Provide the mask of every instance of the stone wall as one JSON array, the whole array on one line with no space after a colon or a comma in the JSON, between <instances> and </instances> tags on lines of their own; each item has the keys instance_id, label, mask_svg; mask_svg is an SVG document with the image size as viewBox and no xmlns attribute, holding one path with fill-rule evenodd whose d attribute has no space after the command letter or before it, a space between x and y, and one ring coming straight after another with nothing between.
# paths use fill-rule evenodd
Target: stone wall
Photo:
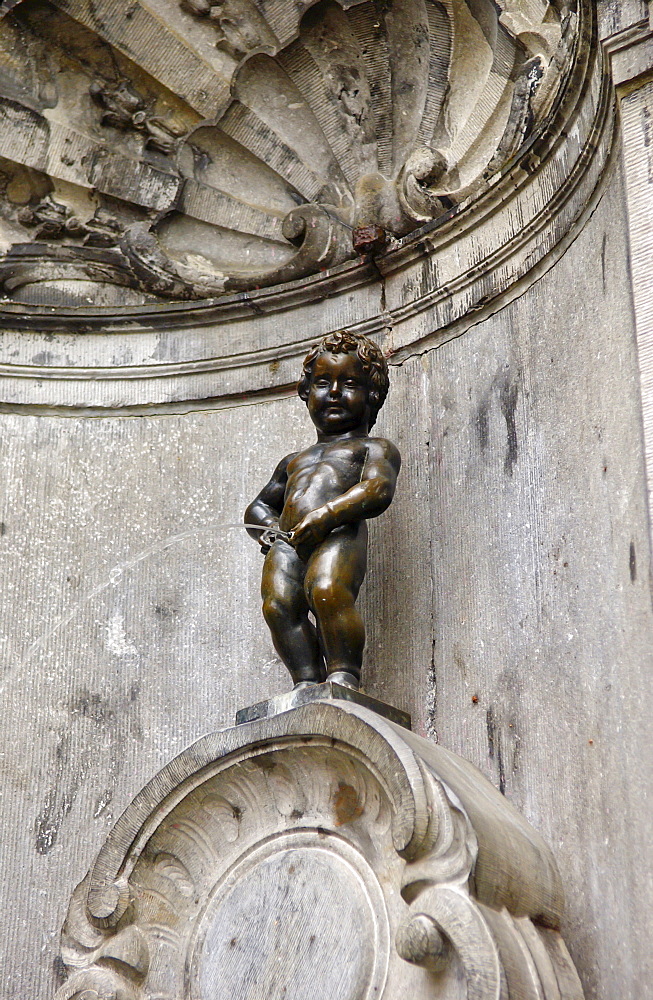
<instances>
[{"instance_id":1,"label":"stone wall","mask_svg":"<svg viewBox=\"0 0 653 1000\"><path fill-rule=\"evenodd\" d=\"M397 441L405 458L396 503L373 527L371 569L362 601L369 628L365 689L412 712L416 729L476 763L544 835L559 860L569 903L565 936L590 998L646 997L650 874L644 863L649 836L645 804L652 777L648 719L651 635L650 561L632 301L629 289L622 177L615 167L592 219L552 270L506 308L458 338L397 365L378 431ZM2 623L6 745L2 759L7 930L3 996L49 997L58 979L58 934L70 892L92 860L113 822L146 780L187 744L207 731L232 724L235 709L287 688L287 678L273 651L258 609L259 550L240 530L220 526L237 520L280 456L312 438L302 403L291 397L189 414L101 419L5 414L2 419L1 588L8 597Z\"/></svg>"},{"instance_id":2,"label":"stone wall","mask_svg":"<svg viewBox=\"0 0 653 1000\"><path fill-rule=\"evenodd\" d=\"M149 778L199 735L232 724L235 710L288 688L288 679L273 650L259 610L260 553L236 522L281 455L312 439L303 404L288 388L306 343L331 328L359 323L393 353L392 389L377 428L400 446L404 461L395 504L371 529L371 566L361 601L369 631L363 684L368 693L412 712L415 731L470 759L512 800L554 849L569 900L563 934L591 1000L653 996L648 942L651 935L650 788L653 783L651 733L651 574L645 443L651 465L648 112L651 97L648 10L643 0L597 3L598 29L614 64L620 113L595 44L590 83L570 102L571 130L564 122L534 181L519 163L502 179L494 197L380 260L379 265L355 263L297 285L219 302L132 307L126 297L115 313L75 306L58 314L40 299L3 303L0 434L0 682L5 710L0 769L4 913L2 999L47 1000L61 980L58 934L72 892L118 816Z\"/></svg>"},{"instance_id":3,"label":"stone wall","mask_svg":"<svg viewBox=\"0 0 653 1000\"><path fill-rule=\"evenodd\" d=\"M421 648L418 655L424 703L416 709L427 733L480 766L546 837L561 867L568 903L565 935L589 998L650 997L646 925L651 886L650 840L651 734L647 704L652 690L650 559L635 341L626 262L622 180L616 175L591 222L557 266L512 305L462 337L403 366L384 428L401 442L408 459L398 509L392 513L408 562L393 548L390 565L376 575L386 582L381 600L388 609L398 597L406 617L417 602ZM416 629L395 624L385 611L382 667L371 674L386 696L401 698L403 682L388 680Z\"/></svg>"}]
</instances>

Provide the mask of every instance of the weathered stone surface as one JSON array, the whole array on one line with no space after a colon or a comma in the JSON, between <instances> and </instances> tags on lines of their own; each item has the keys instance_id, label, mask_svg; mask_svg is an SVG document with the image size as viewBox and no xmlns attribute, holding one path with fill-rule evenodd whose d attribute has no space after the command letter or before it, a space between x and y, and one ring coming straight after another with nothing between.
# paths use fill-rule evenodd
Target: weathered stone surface
<instances>
[{"instance_id":1,"label":"weathered stone surface","mask_svg":"<svg viewBox=\"0 0 653 1000\"><path fill-rule=\"evenodd\" d=\"M73 894L62 937L62 956L69 974L56 1000L77 1000L94 991L129 998L155 996L307 1000L311 997L339 1000L382 1000L408 994L418 1000L582 1000L582 989L558 931L562 904L560 881L551 852L524 820L478 771L463 760L356 704L318 701L269 718L210 735L192 745L151 780L116 823L88 875Z\"/></svg>"},{"instance_id":2,"label":"weathered stone surface","mask_svg":"<svg viewBox=\"0 0 653 1000\"><path fill-rule=\"evenodd\" d=\"M653 237L653 162L651 158L651 109L653 102L653 8L650 17L624 27L606 39L605 46L619 100L623 126L623 143L622 152L627 194L630 254L641 385L645 448L649 490L649 504L653 473L653 299L650 280L651 244Z\"/></svg>"},{"instance_id":3,"label":"weathered stone surface","mask_svg":"<svg viewBox=\"0 0 653 1000\"><path fill-rule=\"evenodd\" d=\"M21 204L36 199L35 186L53 190L61 202L86 200L89 212L113 210L122 232L112 274L101 257L78 253L79 238L68 232L69 256L64 262L48 242L33 250L44 264L59 265L49 290L51 305L78 300L74 287L85 271L101 297L105 285L121 284L159 299L206 299L234 291L274 285L333 268L355 256L351 230L376 224L394 241L435 220L445 221L492 190L521 154L539 161L558 133L551 122L582 79L594 22L590 0L544 0L516 5L508 0L473 0L442 4L427 0L393 0L381 8L367 0L341 0L331 3L194 5L173 0L137 0L129 7L107 0L25 0L0 13L0 47L7 67L0 84L0 129L6 166L0 177L0 242L8 249L0 275L6 296L30 304L44 279L25 267L15 230L16 190ZM516 185L503 183L503 200L512 200Z\"/></svg>"},{"instance_id":4,"label":"weathered stone surface","mask_svg":"<svg viewBox=\"0 0 653 1000\"><path fill-rule=\"evenodd\" d=\"M514 801L555 850L568 900L564 934L589 997L646 996L649 986L651 736L651 612L648 532L632 304L627 263L624 187L617 171L587 226L556 265L510 306L457 339L397 366L378 432L396 440L405 462L393 509L370 528L386 538L375 542L363 610L369 627L365 690L412 713L414 727L477 764ZM230 724L237 709L284 691L287 682L270 646L259 612L259 554L235 529L225 529L269 475L270 456L306 444L305 414L297 397L185 414L102 419L4 414L1 418L0 588L2 592L3 800L4 1000L23 992L35 1000L50 998L56 983L57 938L67 899L116 819L146 780L203 732Z\"/></svg>"},{"instance_id":5,"label":"weathered stone surface","mask_svg":"<svg viewBox=\"0 0 653 1000\"><path fill-rule=\"evenodd\" d=\"M60 258L39 269L30 227L11 217L10 241L24 241L32 305L3 304L0 445L0 654L5 711L2 755L3 997L46 1000L60 981L57 936L68 896L120 813L147 779L205 730L228 724L236 709L282 691L286 681L268 643L258 610L259 558L225 522L233 522L269 472L270 455L305 444L301 404L289 391L303 347L330 328L359 324L395 352L394 386L379 430L399 443L405 460L397 503L381 523L388 544L375 546L364 608L370 628L365 688L411 712L417 729L473 761L517 804L555 850L569 899L564 931L589 998L648 997L653 976L650 949L651 640L649 545L635 325L646 331L648 238L647 133L648 80L620 75L626 185L621 181L609 71L614 57L597 67L569 128L540 172L507 173L504 184L522 184L523 199L486 204L468 229L455 223L387 256L381 269L358 263L279 290L242 295L225 304L164 307L115 282L119 267L106 245L92 249L107 279L100 292L83 256L74 272L58 237ZM88 88L61 90L67 101L84 110L83 144L48 107L38 107L22 156L44 157L42 118L57 138L51 160L63 174L53 193L87 232L101 224L92 185L107 176L98 169L83 181L67 147L116 163ZM201 120L203 80L209 106L226 100L233 57L215 46L215 28L171 1L204 66L188 105L151 83L147 68L133 78L157 115L192 128ZM119 135L130 169L120 176L137 204L128 222L147 220L146 196L160 180L176 191L176 175L139 130ZM81 45L90 61L87 83L113 60L123 76L132 72L124 32L111 50L89 46L68 16L31 2L71 49ZM645 43L647 6L639 0L596 4L602 34L611 53L615 35L635 29ZM30 202L37 210L51 190L27 165L5 170L17 217ZM194 219L222 210L199 181L184 190ZM440 961L438 937L427 924L406 943L436 967ZM162 36L157 72L174 74L175 20ZM17 40L5 50L34 70L40 65L38 51ZM141 38L155 5L138 4L133 37ZM645 414L648 423L648 354L640 335ZM117 33L126 5L117 5L107 29ZM143 951L134 937L127 952L138 966ZM635 303L627 268L631 240Z\"/></svg>"},{"instance_id":6,"label":"weathered stone surface","mask_svg":"<svg viewBox=\"0 0 653 1000\"><path fill-rule=\"evenodd\" d=\"M625 264L623 196L619 181L606 195L593 220L556 268L501 314L444 347L404 366L401 386L382 428L402 449L405 476L393 516L394 547L369 573L383 584L366 616L380 622L385 659L370 662L369 688L386 700L398 699L402 681L392 677L391 660L402 649L426 665L430 660L430 709L423 723L443 744L485 768L553 846L568 893L566 935L589 996L648 995L648 933L632 915L645 912L652 879L650 847L652 743L648 703L652 693L650 559L633 316ZM432 613L433 646L401 625L416 594L427 595L418 616L425 624ZM625 892L624 858L634 859L633 880ZM417 552L408 565L399 552Z\"/></svg>"},{"instance_id":7,"label":"weathered stone surface","mask_svg":"<svg viewBox=\"0 0 653 1000\"><path fill-rule=\"evenodd\" d=\"M597 8L600 36L604 38L629 28L649 18L649 3L645 0L597 0Z\"/></svg>"}]
</instances>

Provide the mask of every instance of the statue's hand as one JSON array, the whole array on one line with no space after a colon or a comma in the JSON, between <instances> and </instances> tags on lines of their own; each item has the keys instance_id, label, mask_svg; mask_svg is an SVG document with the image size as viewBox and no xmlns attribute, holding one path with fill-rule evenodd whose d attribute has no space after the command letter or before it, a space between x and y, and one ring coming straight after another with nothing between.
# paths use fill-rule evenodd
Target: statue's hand
<instances>
[{"instance_id":1,"label":"statue's hand","mask_svg":"<svg viewBox=\"0 0 653 1000\"><path fill-rule=\"evenodd\" d=\"M332 528L328 511L319 508L310 512L300 521L290 534L289 542L303 561L307 561L314 549L321 543Z\"/></svg>"},{"instance_id":2,"label":"statue's hand","mask_svg":"<svg viewBox=\"0 0 653 1000\"><path fill-rule=\"evenodd\" d=\"M278 521L267 526L262 532L258 539L261 551L263 555L267 555L267 554L277 538Z\"/></svg>"}]
</instances>

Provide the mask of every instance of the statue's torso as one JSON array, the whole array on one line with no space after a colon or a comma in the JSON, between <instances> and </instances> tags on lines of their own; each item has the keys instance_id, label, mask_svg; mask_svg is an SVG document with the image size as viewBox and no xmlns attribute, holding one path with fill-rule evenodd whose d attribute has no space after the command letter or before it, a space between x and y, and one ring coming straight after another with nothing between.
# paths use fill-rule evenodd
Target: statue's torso
<instances>
[{"instance_id":1,"label":"statue's torso","mask_svg":"<svg viewBox=\"0 0 653 1000\"><path fill-rule=\"evenodd\" d=\"M319 443L294 456L286 467L288 477L280 525L283 530L289 531L309 512L342 495L362 479L370 439L364 438L349 439Z\"/></svg>"}]
</instances>

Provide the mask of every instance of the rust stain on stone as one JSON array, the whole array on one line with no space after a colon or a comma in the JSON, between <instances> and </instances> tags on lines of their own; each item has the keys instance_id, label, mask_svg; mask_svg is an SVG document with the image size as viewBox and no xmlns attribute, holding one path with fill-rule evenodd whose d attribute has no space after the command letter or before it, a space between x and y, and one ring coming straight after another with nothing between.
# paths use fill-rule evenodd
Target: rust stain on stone
<instances>
[{"instance_id":1,"label":"rust stain on stone","mask_svg":"<svg viewBox=\"0 0 653 1000\"><path fill-rule=\"evenodd\" d=\"M376 255L383 253L387 246L388 240L388 235L383 227L372 224L359 227L354 229L352 239L354 251L361 256L369 254Z\"/></svg>"},{"instance_id":2,"label":"rust stain on stone","mask_svg":"<svg viewBox=\"0 0 653 1000\"><path fill-rule=\"evenodd\" d=\"M363 807L359 800L357 791L351 786L341 782L338 787L338 791L334 794L334 808L336 819L336 825L341 826L353 821L361 816L363 812Z\"/></svg>"}]
</instances>

